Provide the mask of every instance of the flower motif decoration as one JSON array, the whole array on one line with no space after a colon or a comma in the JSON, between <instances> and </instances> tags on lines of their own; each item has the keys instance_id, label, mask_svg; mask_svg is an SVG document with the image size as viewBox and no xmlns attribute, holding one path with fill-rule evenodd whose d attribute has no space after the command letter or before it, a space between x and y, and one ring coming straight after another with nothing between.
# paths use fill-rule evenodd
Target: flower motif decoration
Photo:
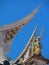
<instances>
[{"instance_id":1,"label":"flower motif decoration","mask_svg":"<svg viewBox=\"0 0 49 65\"><path fill-rule=\"evenodd\" d=\"M20 28L15 27L15 28L7 30L6 33L6 37L4 37L8 40L12 39L19 30Z\"/></svg>"}]
</instances>

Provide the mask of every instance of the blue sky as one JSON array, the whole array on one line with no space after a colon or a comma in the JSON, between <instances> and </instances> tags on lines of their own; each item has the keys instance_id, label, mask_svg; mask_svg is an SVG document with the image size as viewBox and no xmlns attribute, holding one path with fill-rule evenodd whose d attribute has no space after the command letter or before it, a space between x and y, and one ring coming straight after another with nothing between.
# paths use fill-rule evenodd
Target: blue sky
<instances>
[{"instance_id":1,"label":"blue sky","mask_svg":"<svg viewBox=\"0 0 49 65\"><path fill-rule=\"evenodd\" d=\"M4 26L3 25L12 23L23 18L33 11L38 5L40 3L42 3L41 7L40 7L38 12L35 16L33 20L32 18L32 21L22 28L19 32L15 37L12 43L10 52L9 53L7 56L11 57L11 60L15 60L16 59L18 54L20 53L18 52L19 53L16 52L17 48L16 48L18 44L22 43L23 44L27 43L27 42L29 39L37 23L38 25L38 30L36 36L39 36L40 32L42 28L43 27L44 27L44 31L43 36L41 42L42 46L43 46L42 50L42 54L45 58L49 59L49 0L36 0L38 1L34 0L0 0L0 26ZM18 48L20 47L21 49L21 45L19 45Z\"/></svg>"}]
</instances>

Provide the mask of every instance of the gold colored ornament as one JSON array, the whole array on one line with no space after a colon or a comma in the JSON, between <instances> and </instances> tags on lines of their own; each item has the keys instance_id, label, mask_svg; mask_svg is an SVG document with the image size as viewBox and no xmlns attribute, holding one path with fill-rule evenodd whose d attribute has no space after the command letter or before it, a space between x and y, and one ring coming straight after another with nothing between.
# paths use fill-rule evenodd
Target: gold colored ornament
<instances>
[{"instance_id":1,"label":"gold colored ornament","mask_svg":"<svg viewBox=\"0 0 49 65\"><path fill-rule=\"evenodd\" d=\"M11 36L12 39L14 36L14 34L9 35Z\"/></svg>"}]
</instances>

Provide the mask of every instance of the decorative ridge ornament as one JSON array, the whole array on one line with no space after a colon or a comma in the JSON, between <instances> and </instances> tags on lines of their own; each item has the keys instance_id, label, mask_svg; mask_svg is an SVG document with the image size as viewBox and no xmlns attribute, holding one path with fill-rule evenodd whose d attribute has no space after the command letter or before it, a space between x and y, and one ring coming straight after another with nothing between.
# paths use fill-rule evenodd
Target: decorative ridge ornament
<instances>
[{"instance_id":1,"label":"decorative ridge ornament","mask_svg":"<svg viewBox=\"0 0 49 65\"><path fill-rule=\"evenodd\" d=\"M2 47L4 54L7 54L10 48L13 39L16 33L17 34L21 27L22 28L24 25L26 25L27 23L30 22L30 20L32 20L33 17L34 17L34 16L37 13L39 6L34 9L34 11L26 17L22 19L23 19L16 22L8 25L2 26L0 27L0 39L3 43L1 44L1 42L0 42L0 45ZM16 29L14 30L14 29ZM6 48L8 48L6 49ZM3 44L3 45L2 45ZM9 47L8 47L9 46Z\"/></svg>"}]
</instances>

